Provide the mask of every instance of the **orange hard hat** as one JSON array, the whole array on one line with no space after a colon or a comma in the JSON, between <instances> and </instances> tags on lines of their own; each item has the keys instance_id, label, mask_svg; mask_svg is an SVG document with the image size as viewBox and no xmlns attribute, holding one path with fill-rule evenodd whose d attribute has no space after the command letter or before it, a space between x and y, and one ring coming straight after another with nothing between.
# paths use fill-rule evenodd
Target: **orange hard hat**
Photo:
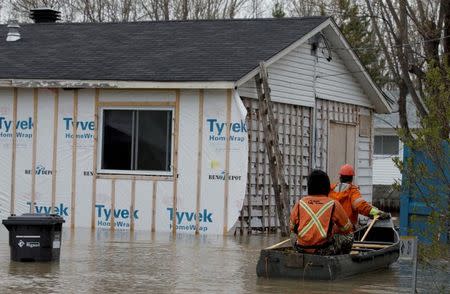
<instances>
[{"instance_id":1,"label":"orange hard hat","mask_svg":"<svg viewBox=\"0 0 450 294\"><path fill-rule=\"evenodd\" d=\"M355 175L353 167L349 164L344 164L346 165L341 166L339 173L340 175L345 176L353 176Z\"/></svg>"}]
</instances>

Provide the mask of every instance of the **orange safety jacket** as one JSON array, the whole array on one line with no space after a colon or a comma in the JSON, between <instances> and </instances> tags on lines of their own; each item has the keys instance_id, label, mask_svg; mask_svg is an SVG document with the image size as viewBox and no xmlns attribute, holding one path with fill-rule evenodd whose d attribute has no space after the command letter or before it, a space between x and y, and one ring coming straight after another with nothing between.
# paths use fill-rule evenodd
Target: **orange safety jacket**
<instances>
[{"instance_id":1,"label":"orange safety jacket","mask_svg":"<svg viewBox=\"0 0 450 294\"><path fill-rule=\"evenodd\" d=\"M336 225L338 229L341 233L351 233L352 225L341 205L336 201L331 199L324 195L318 195L316 196L307 196L298 201L292 210L290 217L290 231L297 233L297 244L301 247L305 248L305 252L313 252L318 248L324 247L331 239L335 232L333 225Z\"/></svg>"},{"instance_id":2,"label":"orange safety jacket","mask_svg":"<svg viewBox=\"0 0 450 294\"><path fill-rule=\"evenodd\" d=\"M356 185L345 183L340 183L331 185L331 189L329 195L330 198L339 201L353 225L357 225L358 214L368 216L373 206L371 205L362 198L359 189Z\"/></svg>"}]
</instances>

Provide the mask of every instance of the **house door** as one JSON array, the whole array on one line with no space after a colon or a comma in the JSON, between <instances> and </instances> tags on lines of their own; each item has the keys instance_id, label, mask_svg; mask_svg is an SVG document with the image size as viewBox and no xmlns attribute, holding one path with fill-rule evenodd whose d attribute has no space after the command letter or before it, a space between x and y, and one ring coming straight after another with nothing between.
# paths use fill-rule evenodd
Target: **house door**
<instances>
[{"instance_id":1,"label":"house door","mask_svg":"<svg viewBox=\"0 0 450 294\"><path fill-rule=\"evenodd\" d=\"M328 173L331 182L336 182L339 178L339 169L342 165L347 163L354 166L355 160L356 132L356 126L354 125L338 123L334 122L330 122L329 134L328 147Z\"/></svg>"}]
</instances>

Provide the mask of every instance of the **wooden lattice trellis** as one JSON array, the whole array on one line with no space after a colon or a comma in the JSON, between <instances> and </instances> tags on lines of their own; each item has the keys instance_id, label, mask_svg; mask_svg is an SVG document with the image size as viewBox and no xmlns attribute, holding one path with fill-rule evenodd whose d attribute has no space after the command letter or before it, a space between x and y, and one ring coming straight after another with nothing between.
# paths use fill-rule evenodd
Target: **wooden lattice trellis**
<instances>
[{"instance_id":1,"label":"wooden lattice trellis","mask_svg":"<svg viewBox=\"0 0 450 294\"><path fill-rule=\"evenodd\" d=\"M248 111L247 121L249 133L249 151L247 192L238 227L242 231L246 230L273 231L278 227L278 223L268 162L264 144L264 132L259 119L258 108L258 100L247 98L243 98L244 103ZM290 187L289 195L291 206L306 192L306 178L310 168L311 124L311 108L288 104L273 102L273 110L278 123L279 144L283 157L286 181Z\"/></svg>"}]
</instances>

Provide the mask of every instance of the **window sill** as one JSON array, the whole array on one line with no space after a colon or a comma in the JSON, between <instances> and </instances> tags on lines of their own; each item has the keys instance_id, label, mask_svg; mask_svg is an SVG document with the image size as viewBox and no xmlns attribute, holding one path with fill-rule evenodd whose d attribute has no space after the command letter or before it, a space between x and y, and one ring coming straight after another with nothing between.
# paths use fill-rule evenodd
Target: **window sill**
<instances>
[{"instance_id":1,"label":"window sill","mask_svg":"<svg viewBox=\"0 0 450 294\"><path fill-rule=\"evenodd\" d=\"M102 173L98 173L95 175L96 179L109 179L130 180L140 180L159 181L173 181L174 177L171 175L153 175L131 174L112 174Z\"/></svg>"},{"instance_id":2,"label":"window sill","mask_svg":"<svg viewBox=\"0 0 450 294\"><path fill-rule=\"evenodd\" d=\"M399 157L402 155L398 154L374 154L373 157L375 159L386 159L394 157Z\"/></svg>"}]
</instances>

